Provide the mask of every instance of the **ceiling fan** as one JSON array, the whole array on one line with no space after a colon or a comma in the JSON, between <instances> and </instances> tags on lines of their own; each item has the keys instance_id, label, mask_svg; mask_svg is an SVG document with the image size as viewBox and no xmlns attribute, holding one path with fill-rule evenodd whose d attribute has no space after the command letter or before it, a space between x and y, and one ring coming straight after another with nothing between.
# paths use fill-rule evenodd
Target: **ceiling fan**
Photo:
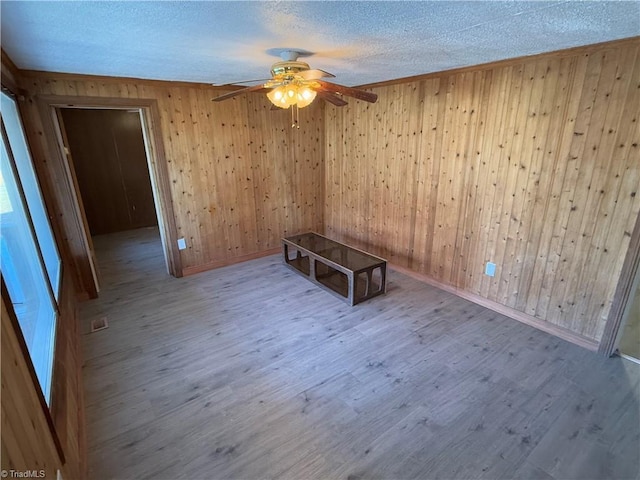
<instances>
[{"instance_id":1,"label":"ceiling fan","mask_svg":"<svg viewBox=\"0 0 640 480\"><path fill-rule=\"evenodd\" d=\"M217 102L226 100L242 94L264 90L271 90L266 94L275 107L286 109L290 107L299 108L305 107L312 103L316 96L338 107L348 105L342 97L347 96L372 103L377 102L377 94L329 82L321 79L335 77L332 73L317 69L311 69L307 63L298 60L299 57L313 55L309 52L292 49L275 49L271 51L279 53L282 60L273 64L271 68L272 78L238 82L229 85L244 83L261 82L260 84L240 89L230 93L224 94L212 99Z\"/></svg>"}]
</instances>

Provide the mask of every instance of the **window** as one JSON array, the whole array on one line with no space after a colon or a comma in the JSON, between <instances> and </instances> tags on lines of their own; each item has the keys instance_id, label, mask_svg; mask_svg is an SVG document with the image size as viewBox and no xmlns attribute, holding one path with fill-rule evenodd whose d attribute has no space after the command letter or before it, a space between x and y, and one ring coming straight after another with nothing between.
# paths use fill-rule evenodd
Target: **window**
<instances>
[{"instance_id":1,"label":"window","mask_svg":"<svg viewBox=\"0 0 640 480\"><path fill-rule=\"evenodd\" d=\"M48 404L50 399L57 312L57 303L61 279L61 261L40 191L15 101L3 92L1 100L2 138L0 165L0 268L41 388Z\"/></svg>"}]
</instances>

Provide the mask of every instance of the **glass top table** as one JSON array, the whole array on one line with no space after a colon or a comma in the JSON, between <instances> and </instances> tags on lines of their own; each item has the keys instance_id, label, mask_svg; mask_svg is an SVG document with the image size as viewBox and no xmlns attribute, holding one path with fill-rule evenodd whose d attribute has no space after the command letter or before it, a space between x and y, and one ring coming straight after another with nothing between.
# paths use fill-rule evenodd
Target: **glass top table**
<instances>
[{"instance_id":1,"label":"glass top table","mask_svg":"<svg viewBox=\"0 0 640 480\"><path fill-rule=\"evenodd\" d=\"M385 292L386 286L386 260L328 238L314 232L310 232L282 239L284 258L285 263L294 270L308 279L342 298L352 305L356 304Z\"/></svg>"}]
</instances>

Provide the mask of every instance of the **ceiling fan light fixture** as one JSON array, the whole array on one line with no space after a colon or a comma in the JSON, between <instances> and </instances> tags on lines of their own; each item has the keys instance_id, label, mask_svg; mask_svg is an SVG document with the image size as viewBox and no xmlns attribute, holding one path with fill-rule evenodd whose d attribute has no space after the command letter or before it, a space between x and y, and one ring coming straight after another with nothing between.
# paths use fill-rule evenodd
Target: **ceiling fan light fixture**
<instances>
[{"instance_id":1,"label":"ceiling fan light fixture","mask_svg":"<svg viewBox=\"0 0 640 480\"><path fill-rule=\"evenodd\" d=\"M338 107L342 107L348 104L342 97L348 96L374 104L377 100L377 94L367 91L328 82L322 79L329 77L335 77L335 75L320 69L311 69L307 63L298 61L298 57L314 55L312 52L287 48L279 49L271 49L266 53L279 55L283 60L272 65L270 79L255 80L235 83L247 83L259 81L263 83L220 95L212 99L217 102L230 99L242 94L260 91L266 89L270 91L266 94L273 106L284 109L294 106L296 111L309 105L313 102L318 94L321 99Z\"/></svg>"},{"instance_id":2,"label":"ceiling fan light fixture","mask_svg":"<svg viewBox=\"0 0 640 480\"><path fill-rule=\"evenodd\" d=\"M277 107L285 109L296 104L298 108L304 108L312 103L316 96L316 92L310 88L305 86L301 86L294 84L290 84L286 85L282 85L274 88L269 92L267 94L268 99Z\"/></svg>"}]
</instances>

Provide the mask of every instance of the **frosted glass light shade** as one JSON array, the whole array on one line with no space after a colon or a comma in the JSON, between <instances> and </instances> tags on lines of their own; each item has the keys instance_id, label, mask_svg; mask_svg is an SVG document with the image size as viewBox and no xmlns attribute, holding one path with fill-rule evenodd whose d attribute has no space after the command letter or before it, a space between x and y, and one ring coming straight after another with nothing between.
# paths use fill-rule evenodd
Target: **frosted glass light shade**
<instances>
[{"instance_id":1,"label":"frosted glass light shade","mask_svg":"<svg viewBox=\"0 0 640 480\"><path fill-rule=\"evenodd\" d=\"M316 92L308 87L303 87L298 90L297 95L297 104L298 108L304 108L312 103L316 96Z\"/></svg>"},{"instance_id":2,"label":"frosted glass light shade","mask_svg":"<svg viewBox=\"0 0 640 480\"><path fill-rule=\"evenodd\" d=\"M282 85L275 88L268 92L267 96L272 103L278 107L285 109L297 104L298 108L303 108L312 103L316 96L316 92L308 87L290 84L288 85Z\"/></svg>"}]
</instances>

